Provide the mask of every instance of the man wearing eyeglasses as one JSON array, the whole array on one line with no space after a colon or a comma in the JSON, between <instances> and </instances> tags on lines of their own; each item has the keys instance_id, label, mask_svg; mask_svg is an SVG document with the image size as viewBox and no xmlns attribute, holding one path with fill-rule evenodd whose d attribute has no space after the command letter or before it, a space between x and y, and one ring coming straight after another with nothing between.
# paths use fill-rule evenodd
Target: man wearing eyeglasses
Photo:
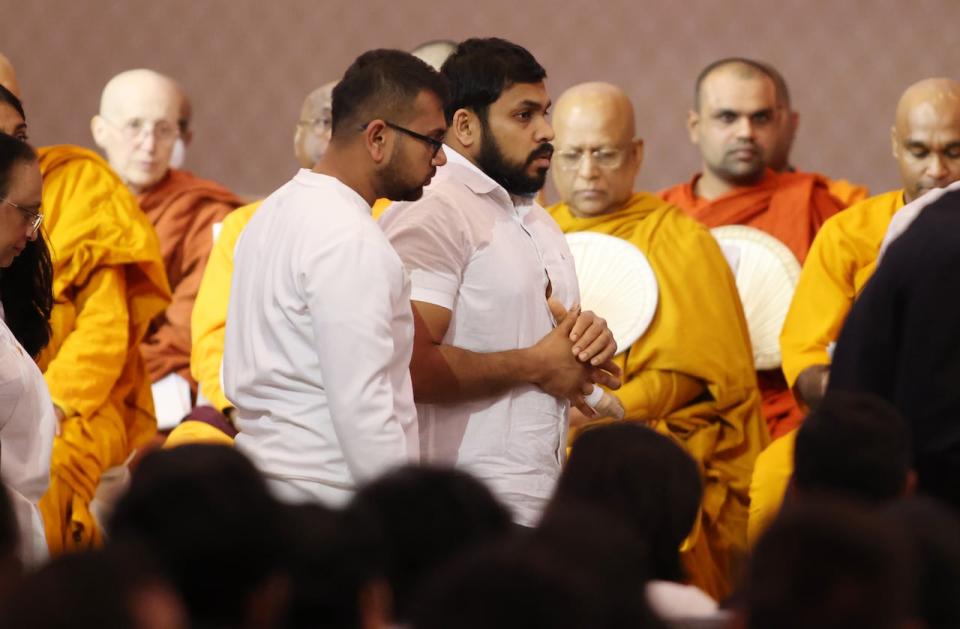
<instances>
[{"instance_id":1,"label":"man wearing eyeglasses","mask_svg":"<svg viewBox=\"0 0 960 629\"><path fill-rule=\"evenodd\" d=\"M643 157L643 141L636 137L634 107L622 89L608 83L587 83L571 88L558 99L554 116L556 150L553 158L552 177L562 201L548 209L564 232L592 231L625 239L646 254L658 282L658 309L648 330L617 360L623 372L623 386L614 393L623 403L626 420L639 421L680 441L705 470L703 510L698 530L692 534L683 556L691 581L718 599L731 591L734 560L745 553L748 488L753 461L768 442L755 375L749 337L734 278L716 241L702 224L651 193L632 191ZM608 418L589 420L575 410L571 412L571 424L597 424L612 421Z\"/></svg>"},{"instance_id":2,"label":"man wearing eyeglasses","mask_svg":"<svg viewBox=\"0 0 960 629\"><path fill-rule=\"evenodd\" d=\"M553 150L544 69L529 52L516 44L494 38L463 41L442 68L452 85L452 102L447 106L446 164L420 201L391 207L380 220L384 230L410 272L416 332L411 369L420 420L420 444L425 461L457 465L484 481L512 510L516 523L533 527L553 490L566 449L567 411L572 400L590 413L581 396L597 381L618 387L617 369L609 363L617 347L604 321L588 312L579 317L579 292L572 257L561 232L533 198L544 182Z\"/></svg>"},{"instance_id":3,"label":"man wearing eyeglasses","mask_svg":"<svg viewBox=\"0 0 960 629\"><path fill-rule=\"evenodd\" d=\"M52 249L54 305L51 317L51 341L37 359L55 404L60 431L54 442L49 487L40 504L50 553L89 548L103 541L100 526L91 504L105 470L123 465L132 452L150 440L156 429L150 386L139 348L152 319L163 311L170 298L156 233L128 190L103 159L92 151L68 144L40 148L38 152L43 181L42 227ZM27 140L26 117L17 95L0 87L0 131ZM0 86L17 89L13 67L0 65Z\"/></svg>"},{"instance_id":4,"label":"man wearing eyeglasses","mask_svg":"<svg viewBox=\"0 0 960 629\"><path fill-rule=\"evenodd\" d=\"M104 151L113 169L136 196L141 208L156 229L173 298L163 315L155 320L142 349L158 407L158 420L162 423L178 421L190 407L188 387L196 395L196 383L190 374L190 315L213 240L213 226L243 202L220 184L169 167L174 144L179 135L181 90L173 80L150 70L138 69L120 73L108 82L102 93L100 112L90 123L94 139Z\"/></svg>"},{"instance_id":5,"label":"man wearing eyeglasses","mask_svg":"<svg viewBox=\"0 0 960 629\"><path fill-rule=\"evenodd\" d=\"M415 200L446 158L440 141L447 127L442 113L448 90L444 78L423 62L403 51L373 50L358 57L333 91L332 134L326 153L311 170L301 169L292 180L268 197L241 234L235 252L223 358L224 393L236 409L236 447L253 459L278 497L290 502L317 501L336 506L349 500L358 485L390 467L418 458L417 423L409 370L413 339L413 320L409 301L410 281L399 258L369 213L375 199Z\"/></svg>"}]
</instances>

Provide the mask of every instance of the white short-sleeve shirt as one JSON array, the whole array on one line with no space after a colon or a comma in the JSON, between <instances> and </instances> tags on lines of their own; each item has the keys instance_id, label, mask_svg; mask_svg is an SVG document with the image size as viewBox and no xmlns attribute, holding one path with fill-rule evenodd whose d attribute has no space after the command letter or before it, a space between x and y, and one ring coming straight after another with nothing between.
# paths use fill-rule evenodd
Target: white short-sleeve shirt
<instances>
[{"instance_id":1,"label":"white short-sleeve shirt","mask_svg":"<svg viewBox=\"0 0 960 629\"><path fill-rule=\"evenodd\" d=\"M409 279L400 260L370 215L370 207L355 191L334 178L304 170L268 198L244 230L237 244L228 312L222 373L225 393L238 410L236 447L251 458L276 488L278 483L296 486L288 495L306 495L335 506L349 499L358 484L393 466L418 458L417 425L409 368L413 337Z\"/></svg>"},{"instance_id":2,"label":"white short-sleeve shirt","mask_svg":"<svg viewBox=\"0 0 960 629\"><path fill-rule=\"evenodd\" d=\"M563 234L548 213L530 199L512 199L506 190L456 151L445 146L447 160L419 201L393 205L381 219L381 226L411 274L411 298L450 309L453 315L442 343L481 353L528 348L550 332L555 323L547 303L547 290L568 309L580 299L573 260ZM418 404L421 457L427 461L455 464L485 482L513 511L516 522L533 526L554 489L564 455L568 404L533 385L523 385L498 396L455 404Z\"/></svg>"}]
</instances>

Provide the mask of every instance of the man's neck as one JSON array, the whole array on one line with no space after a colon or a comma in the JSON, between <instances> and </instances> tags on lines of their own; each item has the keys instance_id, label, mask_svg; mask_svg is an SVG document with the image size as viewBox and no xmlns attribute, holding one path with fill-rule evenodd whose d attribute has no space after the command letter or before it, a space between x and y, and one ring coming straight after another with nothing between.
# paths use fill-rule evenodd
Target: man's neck
<instances>
[{"instance_id":1,"label":"man's neck","mask_svg":"<svg viewBox=\"0 0 960 629\"><path fill-rule=\"evenodd\" d=\"M360 169L357 164L365 163L359 158L363 158L351 147L338 147L331 143L327 151L317 164L313 167L312 172L333 177L352 189L364 199L371 207L378 197L373 184L371 173Z\"/></svg>"},{"instance_id":2,"label":"man's neck","mask_svg":"<svg viewBox=\"0 0 960 629\"><path fill-rule=\"evenodd\" d=\"M763 180L763 174L755 181L751 183L737 184L724 179L720 177L704 165L701 175L696 180L694 184L694 192L697 198L702 198L708 201L712 201L739 187L744 187L754 185Z\"/></svg>"},{"instance_id":3,"label":"man's neck","mask_svg":"<svg viewBox=\"0 0 960 629\"><path fill-rule=\"evenodd\" d=\"M161 185L161 183L165 181L169 174L170 170L168 169L160 179L153 183L145 186L136 185L128 181L124 181L126 186L134 196L141 196L150 192Z\"/></svg>"}]
</instances>

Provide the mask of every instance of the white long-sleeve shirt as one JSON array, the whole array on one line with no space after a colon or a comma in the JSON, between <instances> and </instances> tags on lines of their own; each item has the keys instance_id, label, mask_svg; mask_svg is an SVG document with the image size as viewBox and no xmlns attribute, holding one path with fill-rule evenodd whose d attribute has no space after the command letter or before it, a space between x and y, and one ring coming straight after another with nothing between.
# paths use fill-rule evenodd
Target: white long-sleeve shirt
<instances>
[{"instance_id":1,"label":"white long-sleeve shirt","mask_svg":"<svg viewBox=\"0 0 960 629\"><path fill-rule=\"evenodd\" d=\"M20 532L20 555L27 565L38 565L47 559L47 547L43 523L38 505L49 484L52 448L56 426L56 416L46 383L36 364L19 343L6 325L0 307L0 475L11 499Z\"/></svg>"},{"instance_id":2,"label":"white long-sleeve shirt","mask_svg":"<svg viewBox=\"0 0 960 629\"><path fill-rule=\"evenodd\" d=\"M237 409L237 448L249 456L269 479L294 485L299 493L336 506L349 499L357 485L390 467L418 458L417 422L409 371L413 334L409 279L400 260L370 215L370 207L355 191L333 178L301 169L293 179L269 197L244 230L237 244L227 321L223 363L224 392Z\"/></svg>"},{"instance_id":3,"label":"white long-sleeve shirt","mask_svg":"<svg viewBox=\"0 0 960 629\"><path fill-rule=\"evenodd\" d=\"M452 148L445 147L448 163L441 168L419 202L395 205L381 219L381 226L412 275L412 298L451 310L451 320L442 343L481 353L530 348L555 326L547 301L547 290L568 309L580 299L572 255L556 222L532 200L513 200L505 189ZM530 384L513 388L501 395L453 404L418 404L421 449L424 460L457 465L486 483L512 510L517 523L534 526L554 489L565 451L568 403Z\"/></svg>"}]
</instances>

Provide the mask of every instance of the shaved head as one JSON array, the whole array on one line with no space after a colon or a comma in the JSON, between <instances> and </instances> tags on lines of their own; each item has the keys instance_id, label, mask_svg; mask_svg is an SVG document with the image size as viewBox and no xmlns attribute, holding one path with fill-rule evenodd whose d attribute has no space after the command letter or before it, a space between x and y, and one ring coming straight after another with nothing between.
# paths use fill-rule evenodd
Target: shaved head
<instances>
[{"instance_id":1,"label":"shaved head","mask_svg":"<svg viewBox=\"0 0 960 629\"><path fill-rule=\"evenodd\" d=\"M439 71L446 60L457 48L458 43L448 40L434 40L421 44L410 53L430 65Z\"/></svg>"},{"instance_id":2,"label":"shaved head","mask_svg":"<svg viewBox=\"0 0 960 629\"><path fill-rule=\"evenodd\" d=\"M112 168L134 192L139 193L159 182L168 171L175 141L179 134L179 119L184 95L179 85L168 77L148 69L135 69L118 74L109 81L102 92L99 115L92 120L92 130L96 143L104 150Z\"/></svg>"},{"instance_id":3,"label":"shaved head","mask_svg":"<svg viewBox=\"0 0 960 629\"><path fill-rule=\"evenodd\" d=\"M902 95L897 106L894 125L891 132L894 156L898 161L907 202L934 188L943 187L960 179L960 81L944 78L932 78L920 81L910 86Z\"/></svg>"},{"instance_id":4,"label":"shaved head","mask_svg":"<svg viewBox=\"0 0 960 629\"><path fill-rule=\"evenodd\" d=\"M305 99L301 108L294 139L294 152L302 168L312 168L318 162L325 152L330 141L332 120L332 93L337 81L331 81L311 92Z\"/></svg>"},{"instance_id":5,"label":"shaved head","mask_svg":"<svg viewBox=\"0 0 960 629\"><path fill-rule=\"evenodd\" d=\"M773 84L778 104L790 107L790 98L786 83L781 74L771 66L765 63L747 58L732 57L718 60L705 67L698 76L695 82L694 101L694 108L699 111L702 105L701 98L704 84L712 74L722 72L728 72L739 78L744 80L762 78L769 80Z\"/></svg>"},{"instance_id":6,"label":"shaved head","mask_svg":"<svg viewBox=\"0 0 960 629\"><path fill-rule=\"evenodd\" d=\"M574 86L563 93L556 103L553 119L555 152L552 172L555 184L562 199L576 216L592 216L620 210L632 196L634 181L642 160L642 141L634 139L636 134L634 108L629 98L621 88L608 83L592 82Z\"/></svg>"},{"instance_id":7,"label":"shaved head","mask_svg":"<svg viewBox=\"0 0 960 629\"><path fill-rule=\"evenodd\" d=\"M22 95L14 67L8 57L0 53L0 84L18 98L22 100Z\"/></svg>"}]
</instances>

